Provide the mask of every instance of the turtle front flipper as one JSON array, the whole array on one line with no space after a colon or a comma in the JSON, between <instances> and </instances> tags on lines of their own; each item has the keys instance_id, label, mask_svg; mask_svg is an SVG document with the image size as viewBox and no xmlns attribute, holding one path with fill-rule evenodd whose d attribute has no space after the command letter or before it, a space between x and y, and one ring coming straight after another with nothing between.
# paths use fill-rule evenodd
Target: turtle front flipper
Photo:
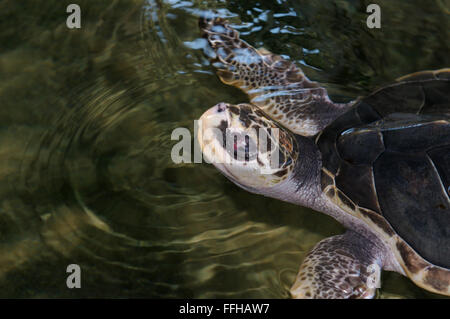
<instances>
[{"instance_id":1,"label":"turtle front flipper","mask_svg":"<svg viewBox=\"0 0 450 319\"><path fill-rule=\"evenodd\" d=\"M350 105L333 103L329 98L326 89L322 87L316 82L310 81L294 63L263 49L258 50L239 38L239 33L230 26L227 21L221 18L209 19L201 18L199 24L202 32L215 54L212 58L213 64L219 68L217 72L220 78L224 83L238 87L248 94L252 103L258 107L270 117L295 133L305 136L313 136L325 127L339 115L346 111Z\"/></svg>"},{"instance_id":2,"label":"turtle front flipper","mask_svg":"<svg viewBox=\"0 0 450 319\"><path fill-rule=\"evenodd\" d=\"M290 291L293 298L336 299L361 298L373 298L380 283L381 262L380 251L366 239L360 235L352 231L348 231L343 235L337 235L320 241L306 257L301 266L295 282Z\"/></svg>"}]
</instances>

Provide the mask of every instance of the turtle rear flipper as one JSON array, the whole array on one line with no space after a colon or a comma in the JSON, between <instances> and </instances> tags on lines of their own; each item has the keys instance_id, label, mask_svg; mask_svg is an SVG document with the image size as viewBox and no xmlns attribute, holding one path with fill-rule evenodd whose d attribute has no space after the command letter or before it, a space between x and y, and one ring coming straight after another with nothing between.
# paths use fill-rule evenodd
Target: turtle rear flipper
<instances>
[{"instance_id":1,"label":"turtle rear flipper","mask_svg":"<svg viewBox=\"0 0 450 319\"><path fill-rule=\"evenodd\" d=\"M264 49L258 50L239 38L239 33L229 26L228 22L222 18L208 19L201 18L199 24L203 34L216 55L213 60L219 67L217 72L220 78L224 83L238 87L248 94L252 102L269 116L293 132L305 136L311 136L316 134L347 109L351 104L336 104L329 99L326 89L322 87L316 82L310 81L294 63Z\"/></svg>"},{"instance_id":2,"label":"turtle rear flipper","mask_svg":"<svg viewBox=\"0 0 450 319\"><path fill-rule=\"evenodd\" d=\"M301 266L295 282L290 291L293 298L336 299L343 299L354 298L363 299L373 298L380 283L380 276L381 264L380 251L363 237L352 231L348 231L343 235L339 235L327 238L319 242L307 256Z\"/></svg>"}]
</instances>

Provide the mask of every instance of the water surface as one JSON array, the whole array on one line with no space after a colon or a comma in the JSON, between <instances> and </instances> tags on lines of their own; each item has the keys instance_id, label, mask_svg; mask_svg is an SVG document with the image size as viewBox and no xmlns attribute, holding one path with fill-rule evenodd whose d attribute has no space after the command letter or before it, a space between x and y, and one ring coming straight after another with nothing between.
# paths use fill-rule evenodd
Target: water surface
<instances>
[{"instance_id":1,"label":"water surface","mask_svg":"<svg viewBox=\"0 0 450 319\"><path fill-rule=\"evenodd\" d=\"M365 26L367 1L211 1L142 0L128 1L78 1L82 14L82 28L70 30L66 26L66 6L73 1L52 0L30 1L3 0L0 4L0 284L0 297L42 297L285 298L306 253L321 239L343 232L343 228L331 218L307 209L247 193L226 180L211 164L174 164L170 159L172 129L179 127L193 128L193 122L208 108L221 101L233 103L246 102L247 97L236 89L222 85L202 53L197 21L199 16L212 13L229 19L249 43L283 55L295 61L311 79L324 83L335 101L346 101L365 94L398 77L418 70L450 67L449 1L377 1L382 9L382 29L370 30ZM436 298L397 274L384 272L380 298ZM82 271L82 289L67 289L66 284L66 266L73 263L80 264Z\"/></svg>"}]
</instances>

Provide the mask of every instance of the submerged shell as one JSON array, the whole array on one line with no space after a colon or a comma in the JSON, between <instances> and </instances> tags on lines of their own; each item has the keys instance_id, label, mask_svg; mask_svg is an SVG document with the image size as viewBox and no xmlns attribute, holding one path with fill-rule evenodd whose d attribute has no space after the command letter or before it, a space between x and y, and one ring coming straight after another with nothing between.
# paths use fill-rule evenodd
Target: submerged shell
<instances>
[{"instance_id":1,"label":"submerged shell","mask_svg":"<svg viewBox=\"0 0 450 319\"><path fill-rule=\"evenodd\" d=\"M397 234L428 262L446 268L450 267L450 72L446 70L439 72L422 72L403 78L401 82L384 88L367 97L325 129L318 138L317 143L321 151L323 164L322 179L322 189L331 197L341 204L352 210L365 211L364 208L375 212L384 218L380 218L375 222L390 236Z\"/></svg>"}]
</instances>

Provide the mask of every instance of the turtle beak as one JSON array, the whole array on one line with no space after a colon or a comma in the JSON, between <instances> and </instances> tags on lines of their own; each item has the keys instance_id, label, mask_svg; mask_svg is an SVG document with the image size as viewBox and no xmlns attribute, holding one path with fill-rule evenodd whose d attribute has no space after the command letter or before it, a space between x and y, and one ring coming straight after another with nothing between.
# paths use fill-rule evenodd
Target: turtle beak
<instances>
[{"instance_id":1,"label":"turtle beak","mask_svg":"<svg viewBox=\"0 0 450 319\"><path fill-rule=\"evenodd\" d=\"M198 142L207 162L212 163L224 163L224 158L223 149L225 144L226 130L230 122L229 114L226 103L219 103L208 110L200 117L197 135Z\"/></svg>"}]
</instances>

